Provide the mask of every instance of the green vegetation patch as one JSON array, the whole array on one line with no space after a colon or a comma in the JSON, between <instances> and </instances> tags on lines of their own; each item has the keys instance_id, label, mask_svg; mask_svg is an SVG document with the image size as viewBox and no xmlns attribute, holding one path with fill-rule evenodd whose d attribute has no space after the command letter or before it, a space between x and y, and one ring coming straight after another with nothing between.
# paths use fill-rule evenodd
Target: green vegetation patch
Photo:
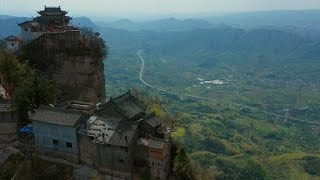
<instances>
[{"instance_id":1,"label":"green vegetation patch","mask_svg":"<svg viewBox=\"0 0 320 180\"><path fill-rule=\"evenodd\" d=\"M304 158L305 162L303 164L305 171L309 173L311 175L315 175L320 176L320 158L318 157L317 157L308 156Z\"/></svg>"},{"instance_id":2,"label":"green vegetation patch","mask_svg":"<svg viewBox=\"0 0 320 180\"><path fill-rule=\"evenodd\" d=\"M185 135L185 128L181 127L180 126L177 130L172 133L172 138L177 140L182 139Z\"/></svg>"},{"instance_id":3,"label":"green vegetation patch","mask_svg":"<svg viewBox=\"0 0 320 180\"><path fill-rule=\"evenodd\" d=\"M213 137L208 137L203 140L202 144L205 149L215 153L227 155L234 155L238 153L239 152L235 149L225 141L223 141Z\"/></svg>"},{"instance_id":4,"label":"green vegetation patch","mask_svg":"<svg viewBox=\"0 0 320 180\"><path fill-rule=\"evenodd\" d=\"M256 180L257 179L261 180L270 179L268 173L264 167L261 164L254 160L248 157L242 156L238 157L232 158L220 158L216 161L216 165L219 171L220 171L216 178L217 180L236 179Z\"/></svg>"}]
</instances>

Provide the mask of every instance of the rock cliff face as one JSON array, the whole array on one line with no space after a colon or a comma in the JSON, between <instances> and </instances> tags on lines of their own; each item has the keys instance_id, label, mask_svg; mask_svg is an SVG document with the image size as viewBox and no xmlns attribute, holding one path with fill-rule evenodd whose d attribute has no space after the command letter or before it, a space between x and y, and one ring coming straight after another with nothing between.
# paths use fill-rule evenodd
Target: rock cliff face
<instances>
[{"instance_id":1,"label":"rock cliff face","mask_svg":"<svg viewBox=\"0 0 320 180\"><path fill-rule=\"evenodd\" d=\"M90 45L79 39L70 39L69 36L55 36L44 36L25 46L22 50L20 59L26 59L30 60L30 63L38 69L48 75L48 77L56 82L61 92L62 98L69 100L77 100L96 103L105 101L106 92L105 91L105 87L104 66L103 61L104 57L97 52L96 49L91 48Z\"/></svg>"},{"instance_id":2,"label":"rock cliff face","mask_svg":"<svg viewBox=\"0 0 320 180\"><path fill-rule=\"evenodd\" d=\"M102 60L96 57L84 56L70 56L66 54L55 55L55 61L61 61L62 65L58 68L54 68L53 71L48 72L54 81L55 80L60 87L64 97L71 100L78 100L97 103L105 100L105 89L104 66Z\"/></svg>"}]
</instances>

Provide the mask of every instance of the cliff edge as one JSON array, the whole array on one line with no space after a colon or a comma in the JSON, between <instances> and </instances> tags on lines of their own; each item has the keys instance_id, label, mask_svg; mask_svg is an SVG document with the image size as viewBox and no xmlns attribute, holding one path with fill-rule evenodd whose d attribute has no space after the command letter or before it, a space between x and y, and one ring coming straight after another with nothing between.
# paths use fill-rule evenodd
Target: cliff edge
<instances>
[{"instance_id":1,"label":"cliff edge","mask_svg":"<svg viewBox=\"0 0 320 180\"><path fill-rule=\"evenodd\" d=\"M55 81L59 87L62 99L77 100L96 103L105 101L105 86L104 67L103 60L107 54L104 42L98 35L92 32L85 35L81 34L80 31L65 31L67 32L51 33L47 33L21 48L20 59L28 59L33 66L46 74L51 79Z\"/></svg>"}]
</instances>

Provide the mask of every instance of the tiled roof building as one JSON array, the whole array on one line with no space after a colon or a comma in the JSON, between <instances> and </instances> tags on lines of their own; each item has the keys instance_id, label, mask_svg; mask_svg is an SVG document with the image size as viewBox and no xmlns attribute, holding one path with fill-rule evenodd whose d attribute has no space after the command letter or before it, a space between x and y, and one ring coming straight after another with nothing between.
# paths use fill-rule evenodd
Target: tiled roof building
<instances>
[{"instance_id":1,"label":"tiled roof building","mask_svg":"<svg viewBox=\"0 0 320 180\"><path fill-rule=\"evenodd\" d=\"M170 148L170 137L164 135L167 131L161 118L156 117L154 113L147 115L145 107L129 92L121 96L115 98L111 98L110 101L100 106L96 109L90 109L91 105L80 102L77 104L65 103L59 107L41 106L31 117L35 130L35 138L37 147L43 152L50 153L51 156L56 155L59 157L68 158L73 161L87 164L96 167L101 172L108 175L122 179L131 179L139 174L148 173L154 178L166 179L169 172ZM160 128L162 133L158 134Z\"/></svg>"}]
</instances>

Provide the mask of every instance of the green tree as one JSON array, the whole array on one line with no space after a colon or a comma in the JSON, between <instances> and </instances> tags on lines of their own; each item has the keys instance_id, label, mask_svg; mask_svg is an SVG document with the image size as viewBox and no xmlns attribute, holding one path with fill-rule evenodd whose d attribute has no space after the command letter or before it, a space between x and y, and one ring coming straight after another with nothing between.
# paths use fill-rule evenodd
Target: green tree
<instances>
[{"instance_id":1,"label":"green tree","mask_svg":"<svg viewBox=\"0 0 320 180\"><path fill-rule=\"evenodd\" d=\"M26 112L32 111L37 108L42 104L55 104L58 97L57 92L58 91L56 85L53 81L47 79L44 75L37 71L33 70L23 78L22 77L20 82L15 89L14 96L14 102L15 104L21 111Z\"/></svg>"},{"instance_id":2,"label":"green tree","mask_svg":"<svg viewBox=\"0 0 320 180\"><path fill-rule=\"evenodd\" d=\"M186 153L184 149L185 148L180 148L177 153L176 157L175 158L174 167L174 171L177 177L186 177L186 173L188 166L189 162L189 158L188 158Z\"/></svg>"},{"instance_id":3,"label":"green tree","mask_svg":"<svg viewBox=\"0 0 320 180\"><path fill-rule=\"evenodd\" d=\"M11 55L3 51L0 51L0 82L3 87L9 96L12 96L13 94L15 83L16 85L19 81L22 74L21 75L21 70L18 65L18 61Z\"/></svg>"},{"instance_id":4,"label":"green tree","mask_svg":"<svg viewBox=\"0 0 320 180\"><path fill-rule=\"evenodd\" d=\"M83 38L83 40L88 46L89 47L93 50L95 54L104 58L106 58L108 54L108 48L105 41L100 37L100 33L96 32L95 32L90 28L84 27L80 29L81 34Z\"/></svg>"},{"instance_id":5,"label":"green tree","mask_svg":"<svg viewBox=\"0 0 320 180\"><path fill-rule=\"evenodd\" d=\"M28 61L21 63L14 56L7 53L1 50L0 55L0 82L6 91L9 97L13 99L14 105L19 111L22 119L26 120L27 116L27 113L39 107L40 104L54 104L58 98L57 91L58 93L56 84L39 71L31 68Z\"/></svg>"}]
</instances>

